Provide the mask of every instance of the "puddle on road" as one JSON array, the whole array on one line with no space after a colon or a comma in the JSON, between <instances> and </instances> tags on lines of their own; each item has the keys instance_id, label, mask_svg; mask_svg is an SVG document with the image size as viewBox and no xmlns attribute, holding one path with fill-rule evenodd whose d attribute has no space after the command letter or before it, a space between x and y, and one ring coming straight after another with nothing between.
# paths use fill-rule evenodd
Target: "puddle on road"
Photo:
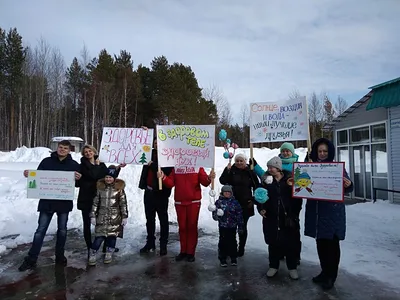
<instances>
[{"instance_id":1,"label":"puddle on road","mask_svg":"<svg viewBox=\"0 0 400 300\"><path fill-rule=\"evenodd\" d=\"M41 266L31 273L26 276L19 278L12 282L0 285L0 299L28 299L32 298L43 299L66 299L65 296L67 292L67 288L80 277L81 274L85 272L85 269L81 269L70 267L62 267L53 265Z\"/></svg>"}]
</instances>

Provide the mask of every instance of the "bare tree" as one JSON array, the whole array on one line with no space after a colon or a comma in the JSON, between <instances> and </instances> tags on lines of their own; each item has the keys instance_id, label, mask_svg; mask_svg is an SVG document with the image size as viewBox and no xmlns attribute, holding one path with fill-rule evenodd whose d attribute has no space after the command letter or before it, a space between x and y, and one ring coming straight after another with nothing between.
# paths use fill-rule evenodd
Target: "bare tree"
<instances>
[{"instance_id":1,"label":"bare tree","mask_svg":"<svg viewBox=\"0 0 400 300\"><path fill-rule=\"evenodd\" d=\"M88 99L87 101L88 86L86 80L83 84L83 104L84 108L83 125L84 136L85 144L88 140ZM89 71L88 66L91 60L89 54L88 50L85 44L84 45L80 53L81 55L81 64L83 68L86 78Z\"/></svg>"},{"instance_id":2,"label":"bare tree","mask_svg":"<svg viewBox=\"0 0 400 300\"><path fill-rule=\"evenodd\" d=\"M299 90L295 89L288 95L290 96L288 96L290 100L298 99L298 98L302 97L302 96Z\"/></svg>"},{"instance_id":3,"label":"bare tree","mask_svg":"<svg viewBox=\"0 0 400 300\"><path fill-rule=\"evenodd\" d=\"M39 78L40 82L37 86L36 91L36 103L35 108L37 112L37 117L35 118L34 133L34 146L44 146L48 144L45 140L48 136L46 131L45 124L46 119L45 114L45 109L47 106L45 102L46 101L47 83L47 78L49 78L48 65L49 67L50 45L43 39L45 38L40 38L37 45L35 49L35 71L37 78Z\"/></svg>"},{"instance_id":4,"label":"bare tree","mask_svg":"<svg viewBox=\"0 0 400 300\"><path fill-rule=\"evenodd\" d=\"M56 125L49 127L50 131L50 135L53 136L59 133L59 125L61 125L61 113L60 109L62 108L63 102L64 89L65 77L66 68L63 56L58 48L53 48L51 57L50 68L49 86L50 92L50 111L53 112L53 119L52 124ZM47 118L49 123L51 118Z\"/></svg>"},{"instance_id":5,"label":"bare tree","mask_svg":"<svg viewBox=\"0 0 400 300\"><path fill-rule=\"evenodd\" d=\"M242 147L244 147L246 140L247 139L248 139L245 129L246 129L246 126L248 126L250 122L250 116L249 105L244 103L243 103L240 110L240 116L242 123L242 128L243 132L242 137Z\"/></svg>"},{"instance_id":6,"label":"bare tree","mask_svg":"<svg viewBox=\"0 0 400 300\"><path fill-rule=\"evenodd\" d=\"M315 92L313 92L308 103L309 124L310 130L310 137L311 141L315 141L318 137L319 132L318 127L320 127L321 122L323 114L322 104L320 98L318 98Z\"/></svg>"},{"instance_id":7,"label":"bare tree","mask_svg":"<svg viewBox=\"0 0 400 300\"><path fill-rule=\"evenodd\" d=\"M339 116L340 115L348 108L348 104L346 100L344 99L339 95L337 100L335 104L335 116Z\"/></svg>"},{"instance_id":8,"label":"bare tree","mask_svg":"<svg viewBox=\"0 0 400 300\"><path fill-rule=\"evenodd\" d=\"M206 100L211 101L216 105L218 116L219 121L218 122L219 125L230 125L232 122L232 113L229 104L227 100L220 89L215 85L213 85L208 88L204 89L203 90L203 96Z\"/></svg>"}]
</instances>

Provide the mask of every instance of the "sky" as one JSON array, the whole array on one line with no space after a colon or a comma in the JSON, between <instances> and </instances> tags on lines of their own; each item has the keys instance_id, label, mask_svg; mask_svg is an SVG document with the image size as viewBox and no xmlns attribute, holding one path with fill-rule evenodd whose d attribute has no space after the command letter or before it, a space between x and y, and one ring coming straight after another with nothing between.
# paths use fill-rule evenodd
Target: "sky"
<instances>
[{"instance_id":1,"label":"sky","mask_svg":"<svg viewBox=\"0 0 400 300\"><path fill-rule=\"evenodd\" d=\"M0 0L0 28L16 27L27 45L35 46L41 36L51 45L60 49L68 67L74 56L79 56L84 44L93 58L104 48L117 55L123 48L131 53L136 67L140 63L149 66L152 59L157 56L165 55L170 63L179 62L191 66L202 88L218 87L228 101L235 119L239 120L241 105L255 102L283 101L295 90L308 97L314 90L317 94L324 91L334 100L340 95L351 105L369 91L368 87L400 76L400 21L400 0L253 0L249 1L235 0L170 0L166 1L158 0L71 0L65 1L43 0Z\"/></svg>"}]
</instances>

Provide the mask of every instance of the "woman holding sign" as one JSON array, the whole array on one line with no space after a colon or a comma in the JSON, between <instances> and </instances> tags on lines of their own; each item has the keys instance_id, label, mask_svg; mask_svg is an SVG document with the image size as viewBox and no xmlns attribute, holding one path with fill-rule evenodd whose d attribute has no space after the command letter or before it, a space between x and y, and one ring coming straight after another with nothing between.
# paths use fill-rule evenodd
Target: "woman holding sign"
<instances>
[{"instance_id":1,"label":"woman holding sign","mask_svg":"<svg viewBox=\"0 0 400 300\"><path fill-rule=\"evenodd\" d=\"M345 240L346 222L345 204L342 202L331 202L320 200L307 200L305 218L305 235L316 239L317 249L318 254L322 271L319 275L313 278L313 282L321 285L325 289L331 289L334 285L338 274L338 270L340 259L340 240ZM314 143L311 152L309 156L312 162L334 162L335 148L331 141L321 138ZM353 184L345 170L343 182L345 193L350 193L353 189Z\"/></svg>"},{"instance_id":2,"label":"woman holding sign","mask_svg":"<svg viewBox=\"0 0 400 300\"><path fill-rule=\"evenodd\" d=\"M197 173L186 173L178 174L174 168L168 177L162 171L157 173L158 178L162 178L163 186L170 188L175 187L174 197L179 229L180 243L180 253L175 257L176 261L181 261L185 259L189 262L195 262L195 252L198 240L198 221L201 203L202 194L201 191L201 186L208 187L215 178L215 172L211 171L209 175L206 174L204 168L200 167Z\"/></svg>"}]
</instances>

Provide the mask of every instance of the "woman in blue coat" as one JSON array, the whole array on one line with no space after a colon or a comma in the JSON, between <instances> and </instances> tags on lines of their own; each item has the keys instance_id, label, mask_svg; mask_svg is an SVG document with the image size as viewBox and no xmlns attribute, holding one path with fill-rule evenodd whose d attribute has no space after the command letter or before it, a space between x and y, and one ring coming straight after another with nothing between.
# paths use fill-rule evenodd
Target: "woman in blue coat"
<instances>
[{"instance_id":1,"label":"woman in blue coat","mask_svg":"<svg viewBox=\"0 0 400 300\"><path fill-rule=\"evenodd\" d=\"M321 200L307 200L305 216L305 235L316 239L317 249L318 254L322 271L319 275L313 278L313 282L321 285L325 289L331 289L336 281L340 259L340 241L345 239L346 223L345 203L330 202ZM321 138L313 144L311 153L309 157L312 162L334 162L335 148L331 141ZM343 182L345 193L350 193L353 189L353 184L345 170Z\"/></svg>"}]
</instances>

